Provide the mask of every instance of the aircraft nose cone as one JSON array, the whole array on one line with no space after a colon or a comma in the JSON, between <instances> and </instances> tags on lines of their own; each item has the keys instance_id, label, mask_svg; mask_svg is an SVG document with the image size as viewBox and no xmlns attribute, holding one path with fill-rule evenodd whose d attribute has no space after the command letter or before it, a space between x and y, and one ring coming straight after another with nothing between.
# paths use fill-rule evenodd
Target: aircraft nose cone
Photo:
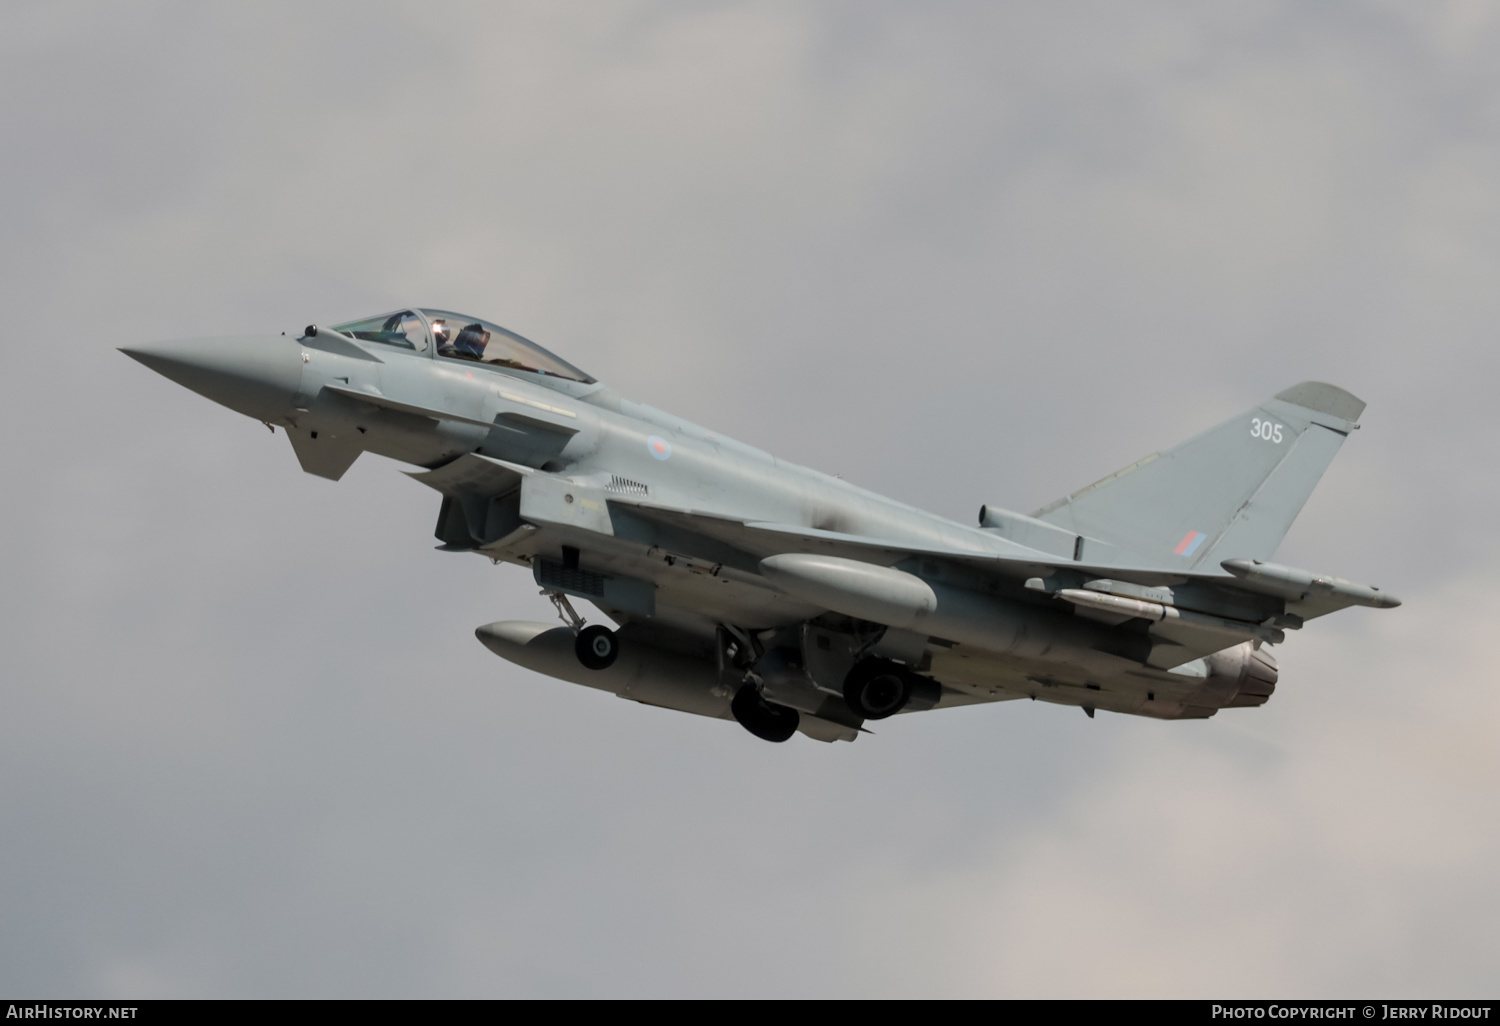
<instances>
[{"instance_id":1,"label":"aircraft nose cone","mask_svg":"<svg viewBox=\"0 0 1500 1026\"><path fill-rule=\"evenodd\" d=\"M216 402L259 420L282 417L292 404L300 382L303 367L299 345L289 337L260 335L177 340L120 347L120 351L164 376Z\"/></svg>"}]
</instances>

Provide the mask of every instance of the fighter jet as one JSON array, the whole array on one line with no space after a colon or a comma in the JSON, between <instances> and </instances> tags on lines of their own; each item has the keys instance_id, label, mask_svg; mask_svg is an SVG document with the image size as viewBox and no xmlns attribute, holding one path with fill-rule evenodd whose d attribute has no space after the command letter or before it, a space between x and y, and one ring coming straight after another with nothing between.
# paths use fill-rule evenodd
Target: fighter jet
<instances>
[{"instance_id":1,"label":"fighter jet","mask_svg":"<svg viewBox=\"0 0 1500 1026\"><path fill-rule=\"evenodd\" d=\"M898 714L1020 698L1159 719L1198 719L1267 702L1279 678L1271 648L1311 619L1351 606L1394 608L1399 600L1376 588L1268 561L1366 405L1335 385L1305 381L1167 451L1155 453L1027 515L986 503L973 526L948 520L797 465L625 397L528 339L484 319L444 310L412 308L293 335L202 338L125 347L125 354L189 389L285 433L304 472L337 481L366 450L416 467L408 475L438 493L435 535L442 551L472 553L527 570L563 622L490 622L475 633L494 654L540 673L655 706L737 722L756 737L779 743L798 733L822 741L855 740L868 723ZM588 602L601 616L586 622L574 600Z\"/></svg>"}]
</instances>

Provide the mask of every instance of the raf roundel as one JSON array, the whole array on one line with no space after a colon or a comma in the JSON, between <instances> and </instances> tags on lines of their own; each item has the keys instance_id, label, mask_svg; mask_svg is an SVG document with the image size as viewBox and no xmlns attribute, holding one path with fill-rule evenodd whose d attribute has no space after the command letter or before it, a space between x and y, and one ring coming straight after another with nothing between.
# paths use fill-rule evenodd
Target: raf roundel
<instances>
[{"instance_id":1,"label":"raf roundel","mask_svg":"<svg viewBox=\"0 0 1500 1026\"><path fill-rule=\"evenodd\" d=\"M647 438L648 450L653 458L663 461L669 459L672 453L672 448L670 443L660 436L652 435Z\"/></svg>"}]
</instances>

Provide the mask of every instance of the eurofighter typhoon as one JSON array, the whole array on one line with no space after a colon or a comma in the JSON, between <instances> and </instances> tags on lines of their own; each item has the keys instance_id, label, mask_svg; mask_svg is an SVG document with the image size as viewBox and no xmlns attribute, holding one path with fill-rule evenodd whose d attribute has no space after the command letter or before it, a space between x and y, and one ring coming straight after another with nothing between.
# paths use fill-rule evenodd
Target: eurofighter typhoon
<instances>
[{"instance_id":1,"label":"eurofighter typhoon","mask_svg":"<svg viewBox=\"0 0 1500 1026\"><path fill-rule=\"evenodd\" d=\"M796 465L622 396L538 345L481 318L435 309L408 309L302 334L193 339L125 347L126 355L209 399L284 431L304 472L337 481L365 450L416 466L409 476L438 493L435 535L444 551L470 552L528 570L563 622L490 622L475 633L494 654L540 673L655 706L735 721L760 739L855 740L867 722L903 713L1022 698L1159 719L1193 719L1267 703L1278 680L1277 662L1268 649L1309 620L1352 605L1393 608L1399 601L1376 588L1268 561L1364 409L1364 402L1334 385L1305 381L1169 450L1154 454L1028 515L984 504L975 526L953 522ZM586 623L574 601L592 604L603 619Z\"/></svg>"}]
</instances>

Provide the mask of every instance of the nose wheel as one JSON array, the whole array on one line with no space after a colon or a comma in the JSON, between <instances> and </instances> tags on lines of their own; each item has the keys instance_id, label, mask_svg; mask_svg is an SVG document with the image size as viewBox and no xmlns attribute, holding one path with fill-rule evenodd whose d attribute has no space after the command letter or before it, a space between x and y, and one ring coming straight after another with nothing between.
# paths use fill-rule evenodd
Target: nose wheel
<instances>
[{"instance_id":1,"label":"nose wheel","mask_svg":"<svg viewBox=\"0 0 1500 1026\"><path fill-rule=\"evenodd\" d=\"M614 663L619 653L619 643L617 633L598 624L585 627L576 634L575 641L575 653L581 664L592 670L603 670Z\"/></svg>"}]
</instances>

